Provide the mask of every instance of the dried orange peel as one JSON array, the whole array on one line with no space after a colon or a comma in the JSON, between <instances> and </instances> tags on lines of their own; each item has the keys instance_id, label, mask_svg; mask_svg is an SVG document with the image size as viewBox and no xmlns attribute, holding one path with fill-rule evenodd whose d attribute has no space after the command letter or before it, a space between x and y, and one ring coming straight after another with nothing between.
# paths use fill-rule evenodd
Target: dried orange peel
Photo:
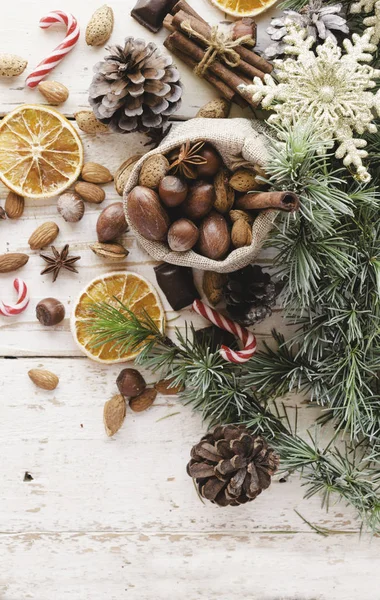
<instances>
[{"instance_id":1,"label":"dried orange peel","mask_svg":"<svg viewBox=\"0 0 380 600\"><path fill-rule=\"evenodd\" d=\"M83 165L83 148L81 139L71 123L59 112L47 106L35 105L22 105L4 117L0 124L0 179L9 188L17 194L35 199L46 198L59 194L75 182L79 176Z\"/></svg>"},{"instance_id":2,"label":"dried orange peel","mask_svg":"<svg viewBox=\"0 0 380 600\"><path fill-rule=\"evenodd\" d=\"M75 341L83 352L90 358L98 362L110 364L124 362L134 359L141 352L142 348L121 352L114 342L106 343L100 346L96 345L89 329L89 310L94 305L105 302L119 309L121 302L138 317L149 316L163 333L165 325L165 313L158 295L153 286L143 277L137 273L127 272L113 272L98 277L91 281L81 293L72 312L71 323L71 328Z\"/></svg>"},{"instance_id":3,"label":"dried orange peel","mask_svg":"<svg viewBox=\"0 0 380 600\"><path fill-rule=\"evenodd\" d=\"M278 0L211 0L212 4L228 14L237 17L244 17L255 16L265 11L278 2Z\"/></svg>"}]
</instances>

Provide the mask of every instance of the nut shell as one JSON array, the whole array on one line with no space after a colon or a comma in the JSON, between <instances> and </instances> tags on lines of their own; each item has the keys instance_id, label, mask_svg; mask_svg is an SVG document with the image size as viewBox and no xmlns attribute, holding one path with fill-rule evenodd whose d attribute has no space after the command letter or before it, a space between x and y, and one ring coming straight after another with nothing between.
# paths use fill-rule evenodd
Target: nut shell
<instances>
[{"instance_id":1,"label":"nut shell","mask_svg":"<svg viewBox=\"0 0 380 600\"><path fill-rule=\"evenodd\" d=\"M129 405L131 409L135 412L141 412L149 408L153 403L157 395L157 390L153 388L147 389L137 396L133 398L129 401Z\"/></svg>"},{"instance_id":2,"label":"nut shell","mask_svg":"<svg viewBox=\"0 0 380 600\"><path fill-rule=\"evenodd\" d=\"M223 214L229 211L232 207L234 203L235 196L234 191L229 184L228 179L228 173L226 169L221 169L216 175L214 179L215 200L214 204L214 208L219 212Z\"/></svg>"},{"instance_id":3,"label":"nut shell","mask_svg":"<svg viewBox=\"0 0 380 600\"><path fill-rule=\"evenodd\" d=\"M174 251L179 252L187 251L194 247L198 240L199 236L199 229L193 222L187 219L179 219L170 226L167 239L169 247Z\"/></svg>"},{"instance_id":4,"label":"nut shell","mask_svg":"<svg viewBox=\"0 0 380 600\"><path fill-rule=\"evenodd\" d=\"M226 219L220 214L214 211L204 218L200 226L200 234L198 244L198 249L201 254L213 260L220 260L226 255L229 249L231 240Z\"/></svg>"},{"instance_id":5,"label":"nut shell","mask_svg":"<svg viewBox=\"0 0 380 600\"><path fill-rule=\"evenodd\" d=\"M123 196L125 186L129 179L131 173L136 163L142 156L142 154L136 154L131 157L122 163L115 174L114 181L115 188L117 192L120 196Z\"/></svg>"},{"instance_id":6,"label":"nut shell","mask_svg":"<svg viewBox=\"0 0 380 600\"><path fill-rule=\"evenodd\" d=\"M73 223L78 222L82 219L84 214L85 208L84 203L80 195L76 192L66 192L60 196L57 202L57 209L59 213L64 219L67 222Z\"/></svg>"},{"instance_id":7,"label":"nut shell","mask_svg":"<svg viewBox=\"0 0 380 600\"><path fill-rule=\"evenodd\" d=\"M125 217L124 210L122 201L111 204L104 209L99 216L96 229L99 242L103 242L112 241L127 231L128 227Z\"/></svg>"},{"instance_id":8,"label":"nut shell","mask_svg":"<svg viewBox=\"0 0 380 600\"><path fill-rule=\"evenodd\" d=\"M174 378L170 378L168 379L163 379L156 382L154 386L158 393L165 395L176 395L183 391L186 388L182 385L176 385L178 386L173 385Z\"/></svg>"},{"instance_id":9,"label":"nut shell","mask_svg":"<svg viewBox=\"0 0 380 600\"><path fill-rule=\"evenodd\" d=\"M223 298L223 287L226 281L227 277L225 274L209 271L205 271L203 276L203 280L202 284L203 290L208 300L212 306L216 306Z\"/></svg>"},{"instance_id":10,"label":"nut shell","mask_svg":"<svg viewBox=\"0 0 380 600\"><path fill-rule=\"evenodd\" d=\"M168 215L159 200L157 193L152 189L142 186L137 186L127 195L127 202L128 218L130 222L139 232L145 238L152 241L165 241L170 224L170 220Z\"/></svg>"},{"instance_id":11,"label":"nut shell","mask_svg":"<svg viewBox=\"0 0 380 600\"><path fill-rule=\"evenodd\" d=\"M167 159L164 155L160 154L154 154L147 159L143 164L140 171L139 178L139 185L147 187L153 189L158 188L160 182L165 176L169 169L169 163Z\"/></svg>"},{"instance_id":12,"label":"nut shell","mask_svg":"<svg viewBox=\"0 0 380 600\"><path fill-rule=\"evenodd\" d=\"M120 244L116 243L105 243L97 242L90 245L91 250L98 256L105 259L110 260L121 260L127 257L129 253L127 249Z\"/></svg>"},{"instance_id":13,"label":"nut shell","mask_svg":"<svg viewBox=\"0 0 380 600\"><path fill-rule=\"evenodd\" d=\"M91 110L83 110L75 113L74 114L75 119L79 128L84 132L88 134L105 133L109 131L108 126L104 124L97 120L94 114Z\"/></svg>"},{"instance_id":14,"label":"nut shell","mask_svg":"<svg viewBox=\"0 0 380 600\"><path fill-rule=\"evenodd\" d=\"M189 188L189 192L186 199L181 206L182 213L190 219L195 220L200 219L208 214L211 210L215 200L215 193L213 185L205 181L199 180Z\"/></svg>"},{"instance_id":15,"label":"nut shell","mask_svg":"<svg viewBox=\"0 0 380 600\"><path fill-rule=\"evenodd\" d=\"M105 403L103 413L103 420L106 432L106 433L110 438L112 436L119 430L123 423L126 415L126 402L122 395L116 394L109 400Z\"/></svg>"},{"instance_id":16,"label":"nut shell","mask_svg":"<svg viewBox=\"0 0 380 600\"><path fill-rule=\"evenodd\" d=\"M86 43L90 46L102 46L107 42L111 35L114 23L114 16L112 8L106 5L103 5L94 12L86 28Z\"/></svg>"},{"instance_id":17,"label":"nut shell","mask_svg":"<svg viewBox=\"0 0 380 600\"><path fill-rule=\"evenodd\" d=\"M144 391L146 387L146 383L143 377L139 371L135 369L129 368L124 368L119 374L116 381L117 386L121 394L126 397L133 397L137 396Z\"/></svg>"},{"instance_id":18,"label":"nut shell","mask_svg":"<svg viewBox=\"0 0 380 600\"><path fill-rule=\"evenodd\" d=\"M5 77L13 77L22 74L26 67L28 62L21 57L13 54L6 53L2 53L0 56L0 76Z\"/></svg>"},{"instance_id":19,"label":"nut shell","mask_svg":"<svg viewBox=\"0 0 380 600\"><path fill-rule=\"evenodd\" d=\"M231 240L233 247L238 248L248 246L252 243L252 227L247 220L243 219L239 219L233 223L231 234Z\"/></svg>"},{"instance_id":20,"label":"nut shell","mask_svg":"<svg viewBox=\"0 0 380 600\"><path fill-rule=\"evenodd\" d=\"M196 115L197 118L228 118L231 107L231 103L227 100L223 98L212 100L199 109Z\"/></svg>"},{"instance_id":21,"label":"nut shell","mask_svg":"<svg viewBox=\"0 0 380 600\"><path fill-rule=\"evenodd\" d=\"M229 181L230 185L235 191L245 193L251 190L257 189L260 185L257 181L255 173L247 169L239 169L232 175Z\"/></svg>"}]
</instances>

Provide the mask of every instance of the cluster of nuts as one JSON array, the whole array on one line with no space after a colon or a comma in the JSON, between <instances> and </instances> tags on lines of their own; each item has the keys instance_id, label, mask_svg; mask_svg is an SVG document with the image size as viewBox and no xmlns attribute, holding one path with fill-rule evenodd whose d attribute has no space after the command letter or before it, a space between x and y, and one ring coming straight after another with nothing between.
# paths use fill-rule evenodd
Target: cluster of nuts
<instances>
[{"instance_id":1,"label":"cluster of nuts","mask_svg":"<svg viewBox=\"0 0 380 600\"><path fill-rule=\"evenodd\" d=\"M127 198L129 220L141 235L151 241L167 242L170 249L176 252L185 252L194 248L198 253L211 259L218 260L224 259L231 249L250 245L252 241L252 225L255 213L249 212L241 207L247 192L260 188L258 176L264 174L258 165L254 170L240 169L233 174L224 166L221 156L210 144L202 144L197 156L201 161L192 163L189 156L190 169L183 168L172 174L176 161L172 162L180 151L176 150L166 156L157 153L148 158L142 166L139 177L139 185L132 189Z\"/></svg>"},{"instance_id":2,"label":"cluster of nuts","mask_svg":"<svg viewBox=\"0 0 380 600\"><path fill-rule=\"evenodd\" d=\"M158 393L166 395L171 395L179 393L183 389L173 386L171 380L162 380L156 383L154 387L148 387L144 378L137 369L129 368L125 368L119 374L116 381L119 393L115 395L108 401L104 404L103 419L107 436L113 436L120 428L124 421L126 414L126 403L135 412L142 412L149 408L153 403Z\"/></svg>"}]
</instances>

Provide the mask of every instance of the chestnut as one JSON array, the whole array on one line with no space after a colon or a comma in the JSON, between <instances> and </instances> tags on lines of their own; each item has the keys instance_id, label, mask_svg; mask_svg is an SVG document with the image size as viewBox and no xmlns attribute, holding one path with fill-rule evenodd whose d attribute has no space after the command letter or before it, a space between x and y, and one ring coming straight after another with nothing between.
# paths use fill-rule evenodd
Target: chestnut
<instances>
[{"instance_id":1,"label":"chestnut","mask_svg":"<svg viewBox=\"0 0 380 600\"><path fill-rule=\"evenodd\" d=\"M185 216L193 220L200 219L209 213L215 201L215 191L213 185L202 180L199 180L189 188L189 192L186 199L182 205L181 208Z\"/></svg>"},{"instance_id":2,"label":"chestnut","mask_svg":"<svg viewBox=\"0 0 380 600\"><path fill-rule=\"evenodd\" d=\"M197 172L199 177L206 177L206 178L215 176L216 174L222 166L222 160L220 156L214 148L207 144L197 153L204 158L207 162L206 163L197 165Z\"/></svg>"},{"instance_id":3,"label":"chestnut","mask_svg":"<svg viewBox=\"0 0 380 600\"><path fill-rule=\"evenodd\" d=\"M231 241L230 234L226 219L220 214L214 211L213 211L203 219L199 229L200 231L198 243L198 249L201 254L211 259L218 260L222 259L227 253L229 249Z\"/></svg>"},{"instance_id":4,"label":"chestnut","mask_svg":"<svg viewBox=\"0 0 380 600\"><path fill-rule=\"evenodd\" d=\"M168 175L168 176L163 177L159 184L158 190L161 201L168 207L175 207L182 203L186 198L188 192L188 188L187 184L177 177Z\"/></svg>"},{"instance_id":5,"label":"chestnut","mask_svg":"<svg viewBox=\"0 0 380 600\"><path fill-rule=\"evenodd\" d=\"M119 374L116 381L117 386L121 394L126 397L133 397L137 396L144 391L146 387L146 383L142 375L136 369L128 368L124 368Z\"/></svg>"},{"instance_id":6,"label":"chestnut","mask_svg":"<svg viewBox=\"0 0 380 600\"><path fill-rule=\"evenodd\" d=\"M197 242L199 235L198 227L190 220L182 218L174 222L169 229L168 234L168 244L171 250L179 252L190 250Z\"/></svg>"},{"instance_id":7,"label":"chestnut","mask_svg":"<svg viewBox=\"0 0 380 600\"><path fill-rule=\"evenodd\" d=\"M127 231L128 227L125 217L123 203L121 202L115 202L106 207L100 214L97 223L96 229L99 242L105 242L112 241Z\"/></svg>"}]
</instances>

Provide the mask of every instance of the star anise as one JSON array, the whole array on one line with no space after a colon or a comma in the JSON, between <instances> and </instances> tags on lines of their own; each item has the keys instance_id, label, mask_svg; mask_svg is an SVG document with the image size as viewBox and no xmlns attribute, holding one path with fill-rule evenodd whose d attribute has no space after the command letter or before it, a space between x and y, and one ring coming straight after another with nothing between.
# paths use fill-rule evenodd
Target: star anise
<instances>
[{"instance_id":1,"label":"star anise","mask_svg":"<svg viewBox=\"0 0 380 600\"><path fill-rule=\"evenodd\" d=\"M56 248L52 245L51 249L53 253L53 256L49 256L44 254L39 255L49 264L42 272L41 270L41 275L48 273L53 273L53 282L55 282L59 274L61 269L65 269L72 272L78 273L77 269L73 266L75 262L79 260L82 257L78 256L69 257L69 246L70 245L66 244L61 252L58 252Z\"/></svg>"},{"instance_id":2,"label":"star anise","mask_svg":"<svg viewBox=\"0 0 380 600\"><path fill-rule=\"evenodd\" d=\"M172 157L174 159L170 166L170 170L173 170L174 173L177 173L190 179L195 179L197 175L196 165L208 163L206 159L197 153L203 147L205 143L204 141L200 141L192 145L189 140L180 147L179 151L176 151Z\"/></svg>"}]
</instances>

